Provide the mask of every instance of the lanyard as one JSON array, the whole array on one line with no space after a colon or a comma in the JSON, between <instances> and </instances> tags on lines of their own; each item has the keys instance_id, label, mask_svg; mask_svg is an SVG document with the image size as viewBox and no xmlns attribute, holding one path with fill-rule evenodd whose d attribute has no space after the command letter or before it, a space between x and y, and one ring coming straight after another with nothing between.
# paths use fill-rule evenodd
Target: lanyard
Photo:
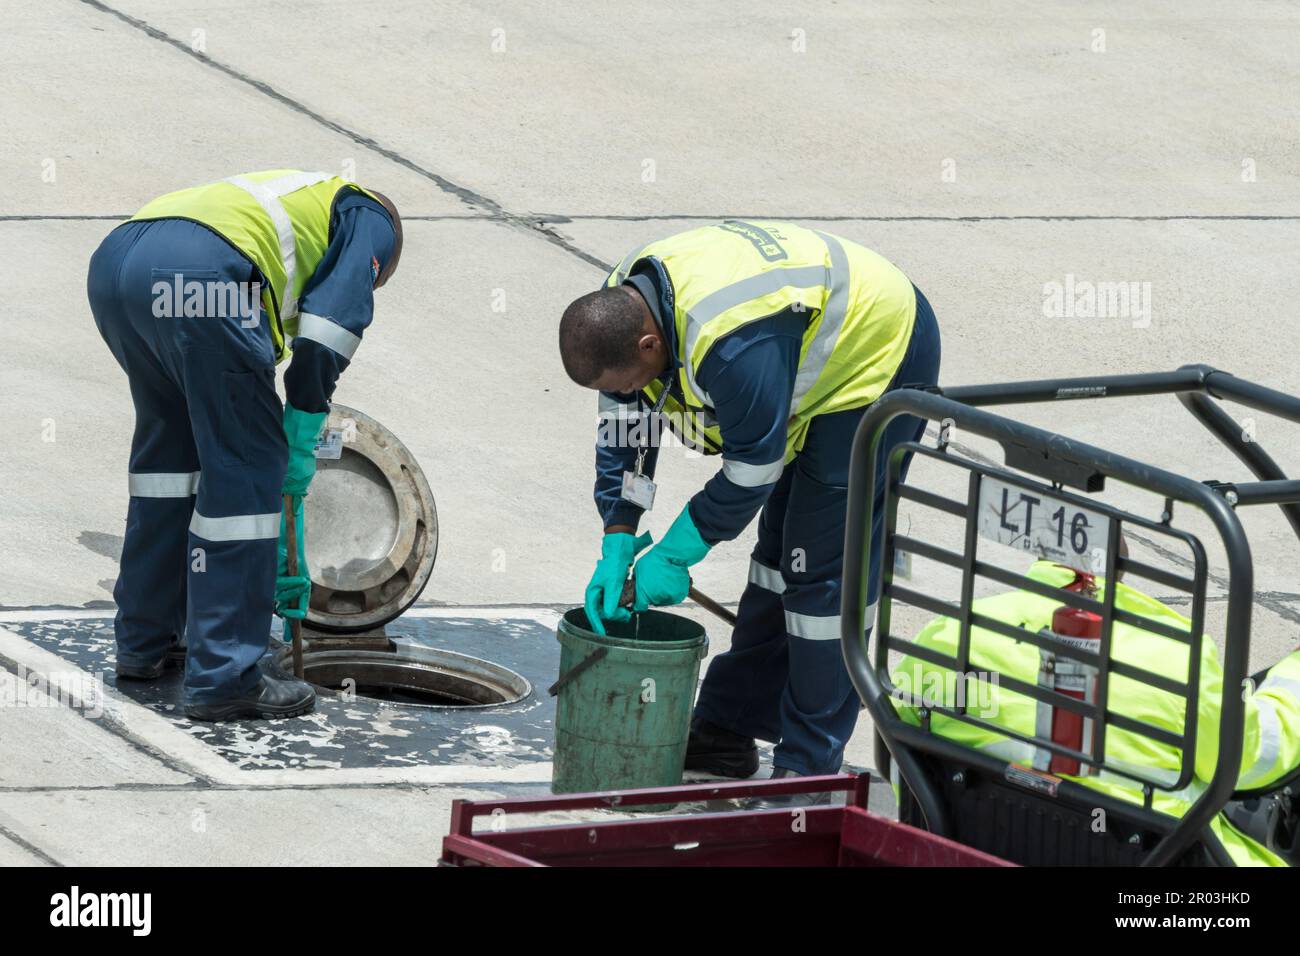
<instances>
[{"instance_id":1,"label":"lanyard","mask_svg":"<svg viewBox=\"0 0 1300 956\"><path fill-rule=\"evenodd\" d=\"M654 405L647 423L648 425L656 420L661 413L669 395L671 382L671 375L662 380L663 384L660 395ZM648 433L651 429L647 428L647 432L637 450L635 474L639 476L643 474L643 462L648 449L650 438Z\"/></svg>"}]
</instances>

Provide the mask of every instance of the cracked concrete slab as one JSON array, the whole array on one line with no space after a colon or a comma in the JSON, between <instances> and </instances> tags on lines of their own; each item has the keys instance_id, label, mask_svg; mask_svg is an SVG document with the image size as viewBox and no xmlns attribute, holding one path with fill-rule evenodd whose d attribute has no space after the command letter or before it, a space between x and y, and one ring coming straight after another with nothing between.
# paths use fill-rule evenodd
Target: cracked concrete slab
<instances>
[{"instance_id":1,"label":"cracked concrete slab","mask_svg":"<svg viewBox=\"0 0 1300 956\"><path fill-rule=\"evenodd\" d=\"M0 37L0 93L8 123L0 148L0 259L13 265L0 288L0 393L9 427L0 469L1 607L109 608L121 542L131 410L124 379L96 334L84 298L85 262L119 217L164 191L253 169L287 165L340 171L383 188L411 216L402 270L377 299L376 321L336 397L384 422L422 462L440 509L440 555L423 602L491 616L510 606L551 614L577 603L597 553L598 522L590 498L595 399L566 382L555 351L554 326L565 303L599 283L607 264L637 244L717 216L798 218L864 242L900 263L935 303L945 342L944 384L1157 369L1200 360L1291 390L1300 284L1300 174L1289 93L1300 79L1300 12L1256 0L1225 9L1209 2L1014 3L975 15L955 0L926 5L752 2L740 13L715 4L682 11L611 2L595 20L577 6L399 0L365 9L323 0L51 0L28 8ZM454 792L521 792L545 786L545 766L405 769L400 784L358 776L358 768L256 771L230 770L198 740L109 686L103 702L114 731L79 714L0 713L0 769L37 789L0 789L0 862L64 862L263 862L429 862ZM1243 470L1171 402L1140 400L1113 414L1093 402L1016 409L1023 419L1207 478L1237 478ZM1293 648L1300 610L1292 534L1271 508L1243 512L1256 560L1256 667ZM1044 315L1045 286L1066 280L1150 283L1150 324ZM717 465L683 453L664 456L659 505L646 527L658 534ZM731 604L744 586L753 530L716 549L695 576L702 591ZM47 671L67 661L0 628L0 657ZM1255 416L1256 436L1288 469L1300 468L1289 427ZM870 764L871 734L865 715L847 749L852 765ZM726 647L726 632L710 622L713 654ZM1212 579L1210 623L1223 609Z\"/></svg>"}]
</instances>

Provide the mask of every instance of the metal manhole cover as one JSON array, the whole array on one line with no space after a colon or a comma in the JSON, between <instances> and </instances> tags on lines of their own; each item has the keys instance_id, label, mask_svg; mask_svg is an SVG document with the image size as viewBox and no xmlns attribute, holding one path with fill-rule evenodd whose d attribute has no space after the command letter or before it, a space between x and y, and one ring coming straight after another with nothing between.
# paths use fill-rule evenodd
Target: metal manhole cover
<instances>
[{"instance_id":1,"label":"metal manhole cover","mask_svg":"<svg viewBox=\"0 0 1300 956\"><path fill-rule=\"evenodd\" d=\"M338 459L320 458L305 506L307 554L313 588L306 622L320 631L350 634L379 627L396 618L416 601L431 576L438 544L438 524L434 499L418 463L398 438L369 416L347 406L334 404L324 434L333 438L339 450Z\"/></svg>"}]
</instances>

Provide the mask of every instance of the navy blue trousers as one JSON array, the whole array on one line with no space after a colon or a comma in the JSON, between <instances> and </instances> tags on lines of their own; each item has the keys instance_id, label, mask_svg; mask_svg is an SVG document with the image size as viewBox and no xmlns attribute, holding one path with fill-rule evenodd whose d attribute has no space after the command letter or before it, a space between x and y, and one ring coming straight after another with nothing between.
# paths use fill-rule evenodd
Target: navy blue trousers
<instances>
[{"instance_id":1,"label":"navy blue trousers","mask_svg":"<svg viewBox=\"0 0 1300 956\"><path fill-rule=\"evenodd\" d=\"M136 413L129 463L130 496L119 576L115 589L118 660L139 665L155 661L182 637L188 646L184 697L191 702L219 700L251 691L259 679L256 663L267 647L272 618L281 490L287 459L281 405L275 390L275 359L267 317L256 307L255 267L215 233L188 221L127 222L111 232L91 258L87 293L97 327L127 377Z\"/></svg>"},{"instance_id":2,"label":"navy blue trousers","mask_svg":"<svg viewBox=\"0 0 1300 956\"><path fill-rule=\"evenodd\" d=\"M741 597L730 649L712 660L699 693L695 715L733 732L776 743L774 765L803 775L838 772L846 745L856 723L860 703L843 663L840 639L840 609L848 472L852 439L867 407L814 417L804 447L784 471L759 517L757 543L751 555L749 582ZM907 352L890 386L937 384L940 359L940 338L932 308L918 289L916 320ZM874 603L879 590L883 527L884 470L890 449L924 434L925 420L901 415L887 426L878 459L869 600Z\"/></svg>"}]
</instances>

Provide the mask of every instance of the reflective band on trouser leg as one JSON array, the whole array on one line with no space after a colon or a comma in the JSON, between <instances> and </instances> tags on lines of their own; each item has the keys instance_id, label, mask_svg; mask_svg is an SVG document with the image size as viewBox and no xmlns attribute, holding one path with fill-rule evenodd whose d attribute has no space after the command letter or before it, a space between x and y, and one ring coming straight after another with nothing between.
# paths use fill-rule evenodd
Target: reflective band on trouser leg
<instances>
[{"instance_id":1,"label":"reflective band on trouser leg","mask_svg":"<svg viewBox=\"0 0 1300 956\"><path fill-rule=\"evenodd\" d=\"M827 641L840 639L840 615L822 617L802 614L786 610L784 613L787 632L791 635L811 640Z\"/></svg>"},{"instance_id":2,"label":"reflective band on trouser leg","mask_svg":"<svg viewBox=\"0 0 1300 956\"><path fill-rule=\"evenodd\" d=\"M181 473L129 473L128 477L129 493L130 497L153 498L187 498L196 495L200 475L198 471Z\"/></svg>"},{"instance_id":3,"label":"reflective band on trouser leg","mask_svg":"<svg viewBox=\"0 0 1300 956\"><path fill-rule=\"evenodd\" d=\"M752 464L724 458L722 470L726 477L738 486L750 488L759 487L774 483L779 479L784 469L784 460L780 459L766 464Z\"/></svg>"},{"instance_id":4,"label":"reflective band on trouser leg","mask_svg":"<svg viewBox=\"0 0 1300 956\"><path fill-rule=\"evenodd\" d=\"M195 535L208 541L216 542L278 539L281 516L278 511L266 514L238 515L226 517L207 517L195 510L188 529Z\"/></svg>"},{"instance_id":5,"label":"reflective band on trouser leg","mask_svg":"<svg viewBox=\"0 0 1300 956\"><path fill-rule=\"evenodd\" d=\"M346 359L351 360L361 342L361 338L330 319L325 317L303 312L299 316L299 324L297 338L313 341L320 344Z\"/></svg>"},{"instance_id":6,"label":"reflective band on trouser leg","mask_svg":"<svg viewBox=\"0 0 1300 956\"><path fill-rule=\"evenodd\" d=\"M841 616L814 616L785 610L786 631L791 635L811 640L841 640ZM873 627L877 606L874 602L866 608L864 618L868 631Z\"/></svg>"},{"instance_id":7,"label":"reflective band on trouser leg","mask_svg":"<svg viewBox=\"0 0 1300 956\"><path fill-rule=\"evenodd\" d=\"M294 173L274 180L258 183L241 176L231 177L225 181L249 193L269 215L276 230L279 241L281 258L286 278L284 297L285 301L281 305L281 318L286 321L297 315L297 298L294 292L296 273L296 239L290 218L279 197L329 179L330 175L323 173Z\"/></svg>"},{"instance_id":8,"label":"reflective band on trouser leg","mask_svg":"<svg viewBox=\"0 0 1300 956\"><path fill-rule=\"evenodd\" d=\"M769 567L751 558L748 579L749 583L777 594L783 594L786 588L784 577L779 569Z\"/></svg>"},{"instance_id":9,"label":"reflective band on trouser leg","mask_svg":"<svg viewBox=\"0 0 1300 956\"><path fill-rule=\"evenodd\" d=\"M1270 698L1256 695L1251 698L1257 706L1259 729L1259 740L1256 761L1239 777L1237 789L1249 789L1268 780L1281 753L1281 724L1275 709L1277 703Z\"/></svg>"}]
</instances>

